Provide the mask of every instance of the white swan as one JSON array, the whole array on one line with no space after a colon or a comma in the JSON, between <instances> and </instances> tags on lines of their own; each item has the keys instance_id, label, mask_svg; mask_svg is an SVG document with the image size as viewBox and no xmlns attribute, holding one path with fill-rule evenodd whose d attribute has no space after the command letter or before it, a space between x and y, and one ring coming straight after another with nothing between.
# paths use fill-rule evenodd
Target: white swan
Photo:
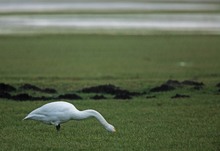
<instances>
[{"instance_id":1,"label":"white swan","mask_svg":"<svg viewBox=\"0 0 220 151\"><path fill-rule=\"evenodd\" d=\"M54 102L46 104L34 110L26 116L23 120L27 120L28 119L40 121L46 124L51 124L56 126L57 131L61 130L60 129L60 124L64 123L70 120L78 120L85 119L91 117L95 117L105 128L107 130L110 132L114 132L116 131L113 125L109 124L102 115L98 112L94 110L90 109L82 111L79 111L79 110L75 108L75 106L67 102L59 101L58 102Z\"/></svg>"}]
</instances>

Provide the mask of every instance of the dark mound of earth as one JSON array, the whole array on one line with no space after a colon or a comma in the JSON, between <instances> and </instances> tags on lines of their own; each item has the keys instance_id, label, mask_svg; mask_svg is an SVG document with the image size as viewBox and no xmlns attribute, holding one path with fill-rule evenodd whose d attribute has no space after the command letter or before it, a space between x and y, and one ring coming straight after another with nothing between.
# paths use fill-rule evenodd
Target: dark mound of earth
<instances>
[{"instance_id":1,"label":"dark mound of earth","mask_svg":"<svg viewBox=\"0 0 220 151\"><path fill-rule=\"evenodd\" d=\"M176 95L171 97L172 99L181 98L190 98L190 96L188 95L176 94Z\"/></svg>"},{"instance_id":2,"label":"dark mound of earth","mask_svg":"<svg viewBox=\"0 0 220 151\"><path fill-rule=\"evenodd\" d=\"M0 98L11 99L11 95L7 92L1 92L0 90Z\"/></svg>"},{"instance_id":3,"label":"dark mound of earth","mask_svg":"<svg viewBox=\"0 0 220 151\"><path fill-rule=\"evenodd\" d=\"M114 98L115 99L131 99L133 98L129 95L125 93L120 93L122 94L116 94Z\"/></svg>"},{"instance_id":4,"label":"dark mound of earth","mask_svg":"<svg viewBox=\"0 0 220 151\"><path fill-rule=\"evenodd\" d=\"M140 94L136 92L131 92L127 90L124 90L120 88L110 84L106 85L102 85L91 87L85 88L81 90L81 92L86 93L101 93L115 95L124 95L135 96Z\"/></svg>"},{"instance_id":5,"label":"dark mound of earth","mask_svg":"<svg viewBox=\"0 0 220 151\"><path fill-rule=\"evenodd\" d=\"M21 101L34 100L37 98L33 97L26 93L20 93L22 94L18 94L11 97L11 99Z\"/></svg>"},{"instance_id":6,"label":"dark mound of earth","mask_svg":"<svg viewBox=\"0 0 220 151\"><path fill-rule=\"evenodd\" d=\"M18 94L13 96L12 95L10 99L18 101L29 101L44 100L51 100L55 98L42 96L40 97L35 97L30 95L26 93L20 93L22 94Z\"/></svg>"},{"instance_id":7,"label":"dark mound of earth","mask_svg":"<svg viewBox=\"0 0 220 151\"><path fill-rule=\"evenodd\" d=\"M198 90L199 90L203 89L204 83L202 82L198 82L190 80L186 80L181 83L184 85L189 86L193 86L193 89Z\"/></svg>"},{"instance_id":8,"label":"dark mound of earth","mask_svg":"<svg viewBox=\"0 0 220 151\"><path fill-rule=\"evenodd\" d=\"M92 99L97 100L104 99L108 99L103 95L96 95L92 97L89 98Z\"/></svg>"},{"instance_id":9,"label":"dark mound of earth","mask_svg":"<svg viewBox=\"0 0 220 151\"><path fill-rule=\"evenodd\" d=\"M16 94L18 95L12 95L6 92L0 92L0 98L9 99L19 101L23 101L32 100L30 101L37 100L50 100L54 98L48 97L43 97L45 96L39 97L34 97L26 93Z\"/></svg>"},{"instance_id":10,"label":"dark mound of earth","mask_svg":"<svg viewBox=\"0 0 220 151\"><path fill-rule=\"evenodd\" d=\"M94 93L96 94L91 94L90 99L98 100L101 99L107 99L105 95L105 94L109 94L115 99L132 99L132 97L139 96L146 96L147 99L155 98L156 96L148 92L165 92L174 90L178 88L182 88L184 87L192 89L199 90L203 88L204 84L203 82L199 82L191 80L177 81L179 80L168 80L160 85L152 88L147 92L134 92L126 90L111 84L107 84L95 86L84 88L81 90L76 92L77 94L59 94L56 90L52 88L45 88L43 89L34 85L30 84L27 83L20 86L19 89L8 84L2 83L0 83L0 98L2 98L21 101L32 100L48 100L55 99L53 100L62 99L78 100L82 99L82 97L78 95L78 92L85 93ZM170 97L173 98L186 98L191 97L187 95L175 94L177 95ZM41 93L37 94L36 96L35 90L37 92L48 93L49 97L44 96L40 96L38 97ZM217 91L220 92L220 83L219 83L215 86L217 87ZM34 93L27 93L31 91L34 91ZM29 94L35 94L32 96ZM54 94L54 93L58 93L58 94Z\"/></svg>"},{"instance_id":11,"label":"dark mound of earth","mask_svg":"<svg viewBox=\"0 0 220 151\"><path fill-rule=\"evenodd\" d=\"M2 83L0 83L0 92L11 92L16 91L16 88L8 84Z\"/></svg>"},{"instance_id":12,"label":"dark mound of earth","mask_svg":"<svg viewBox=\"0 0 220 151\"><path fill-rule=\"evenodd\" d=\"M182 82L180 82L177 80L169 80L163 84L167 85L177 88L178 87L182 87L182 85L183 87Z\"/></svg>"},{"instance_id":13,"label":"dark mound of earth","mask_svg":"<svg viewBox=\"0 0 220 151\"><path fill-rule=\"evenodd\" d=\"M60 95L59 94L58 99L67 99L76 100L80 100L83 98L78 95L73 93L71 94L66 94Z\"/></svg>"},{"instance_id":14,"label":"dark mound of earth","mask_svg":"<svg viewBox=\"0 0 220 151\"><path fill-rule=\"evenodd\" d=\"M200 86L200 87L204 86L204 83L202 82L198 82L190 80L186 80L182 82L183 85L196 86Z\"/></svg>"},{"instance_id":15,"label":"dark mound of earth","mask_svg":"<svg viewBox=\"0 0 220 151\"><path fill-rule=\"evenodd\" d=\"M25 84L23 85L18 89L25 90L29 90L41 92L46 93L57 93L57 91L55 89L49 88L42 89L34 85L29 84Z\"/></svg>"},{"instance_id":16,"label":"dark mound of earth","mask_svg":"<svg viewBox=\"0 0 220 151\"><path fill-rule=\"evenodd\" d=\"M199 90L203 88L204 84L202 82L198 82L190 80L186 80L181 82L177 80L168 80L168 81L159 86L155 87L151 89L150 88L150 92L161 92L175 90L173 89L179 88L185 86L194 86L194 89Z\"/></svg>"},{"instance_id":17,"label":"dark mound of earth","mask_svg":"<svg viewBox=\"0 0 220 151\"><path fill-rule=\"evenodd\" d=\"M150 92L159 92L170 91L175 89L176 88L167 84L163 84L160 86L155 87L151 89L150 88Z\"/></svg>"},{"instance_id":18,"label":"dark mound of earth","mask_svg":"<svg viewBox=\"0 0 220 151\"><path fill-rule=\"evenodd\" d=\"M29 84L25 84L21 86L20 85L19 89L26 90L40 91L42 90L38 87L34 85Z\"/></svg>"}]
</instances>

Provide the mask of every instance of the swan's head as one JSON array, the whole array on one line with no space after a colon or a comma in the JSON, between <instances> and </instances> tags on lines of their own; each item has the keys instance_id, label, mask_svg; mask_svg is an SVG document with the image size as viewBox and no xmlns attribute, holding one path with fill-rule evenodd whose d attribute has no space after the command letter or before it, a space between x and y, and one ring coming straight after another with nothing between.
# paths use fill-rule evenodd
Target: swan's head
<instances>
[{"instance_id":1,"label":"swan's head","mask_svg":"<svg viewBox=\"0 0 220 151\"><path fill-rule=\"evenodd\" d=\"M113 125L109 124L106 128L109 132L116 132L115 127Z\"/></svg>"}]
</instances>

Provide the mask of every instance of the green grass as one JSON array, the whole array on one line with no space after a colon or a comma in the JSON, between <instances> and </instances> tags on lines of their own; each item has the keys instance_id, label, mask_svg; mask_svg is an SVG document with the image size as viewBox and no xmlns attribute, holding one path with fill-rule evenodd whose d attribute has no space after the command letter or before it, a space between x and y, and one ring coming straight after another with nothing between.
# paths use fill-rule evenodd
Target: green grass
<instances>
[{"instance_id":1,"label":"green grass","mask_svg":"<svg viewBox=\"0 0 220 151\"><path fill-rule=\"evenodd\" d=\"M91 108L95 109L101 112L108 121L116 127L117 133L109 133L94 119L90 119L82 121L72 121L62 125L60 133L56 132L55 127L46 125L35 121L21 121L32 110L46 103L42 101L28 102L18 102L0 99L0 142L1 150L75 150L161 150L174 151L187 150L203 151L212 150L216 151L220 150L220 107L218 90L215 86L220 80L220 66L219 59L220 53L219 48L220 36L170 36L166 35L160 36L126 36L94 35L42 35L40 36L0 36L0 82L8 83L17 87L25 83L30 83L42 87L55 87L60 93L73 92L87 86L94 85L111 83L129 90L148 90L150 87L158 85L169 79L175 79L180 80L191 79L204 82L205 86L203 90L181 89L172 92L160 93L155 93L156 98L146 100L145 96L137 97L131 100L106 100L94 101L87 99L80 101L76 101L70 102L76 105L80 110ZM170 99L175 93L188 94L192 97L184 99ZM182 66L180 62L184 62Z\"/></svg>"},{"instance_id":2,"label":"green grass","mask_svg":"<svg viewBox=\"0 0 220 151\"><path fill-rule=\"evenodd\" d=\"M0 39L1 52L0 65L0 69L1 77L53 77L94 78L111 77L115 78L134 77L150 78L155 77L162 78L167 78L171 76L176 77L181 77L204 76L215 74L219 75L219 70L220 64L218 60L219 58L219 51L220 36L134 36L116 36L94 35L67 35L62 36L58 35L52 36L28 36L24 37L18 36L13 37L1 36ZM183 61L186 62L186 68L180 68L179 63Z\"/></svg>"},{"instance_id":3,"label":"green grass","mask_svg":"<svg viewBox=\"0 0 220 151\"><path fill-rule=\"evenodd\" d=\"M74 104L80 109L87 109L88 107L96 109L102 113L110 123L114 124L117 130L117 133L109 133L94 119L90 119L78 122L79 121L72 121L62 125L60 133L57 133L54 126L49 126L33 121L22 121L26 114L35 108L45 103L46 102L19 102L1 101L1 123L0 127L1 141L0 140L1 150L86 150L171 150L175 151L184 150L196 150L200 151L213 150L219 150L219 133L219 121L220 115L218 98L206 96L200 97L199 96L191 99L171 100L167 98L162 98L154 100L135 99L131 101L75 101Z\"/></svg>"}]
</instances>

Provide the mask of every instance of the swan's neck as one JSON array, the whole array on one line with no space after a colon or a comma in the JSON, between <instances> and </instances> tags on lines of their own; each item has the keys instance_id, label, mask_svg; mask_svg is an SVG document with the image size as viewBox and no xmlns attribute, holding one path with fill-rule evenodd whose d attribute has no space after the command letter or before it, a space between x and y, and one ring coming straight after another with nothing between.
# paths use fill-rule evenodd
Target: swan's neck
<instances>
[{"instance_id":1,"label":"swan's neck","mask_svg":"<svg viewBox=\"0 0 220 151\"><path fill-rule=\"evenodd\" d=\"M90 110L79 111L78 114L78 119L85 119L90 117L94 117L106 128L107 128L109 124L102 115L98 112L94 110L88 109Z\"/></svg>"}]
</instances>

